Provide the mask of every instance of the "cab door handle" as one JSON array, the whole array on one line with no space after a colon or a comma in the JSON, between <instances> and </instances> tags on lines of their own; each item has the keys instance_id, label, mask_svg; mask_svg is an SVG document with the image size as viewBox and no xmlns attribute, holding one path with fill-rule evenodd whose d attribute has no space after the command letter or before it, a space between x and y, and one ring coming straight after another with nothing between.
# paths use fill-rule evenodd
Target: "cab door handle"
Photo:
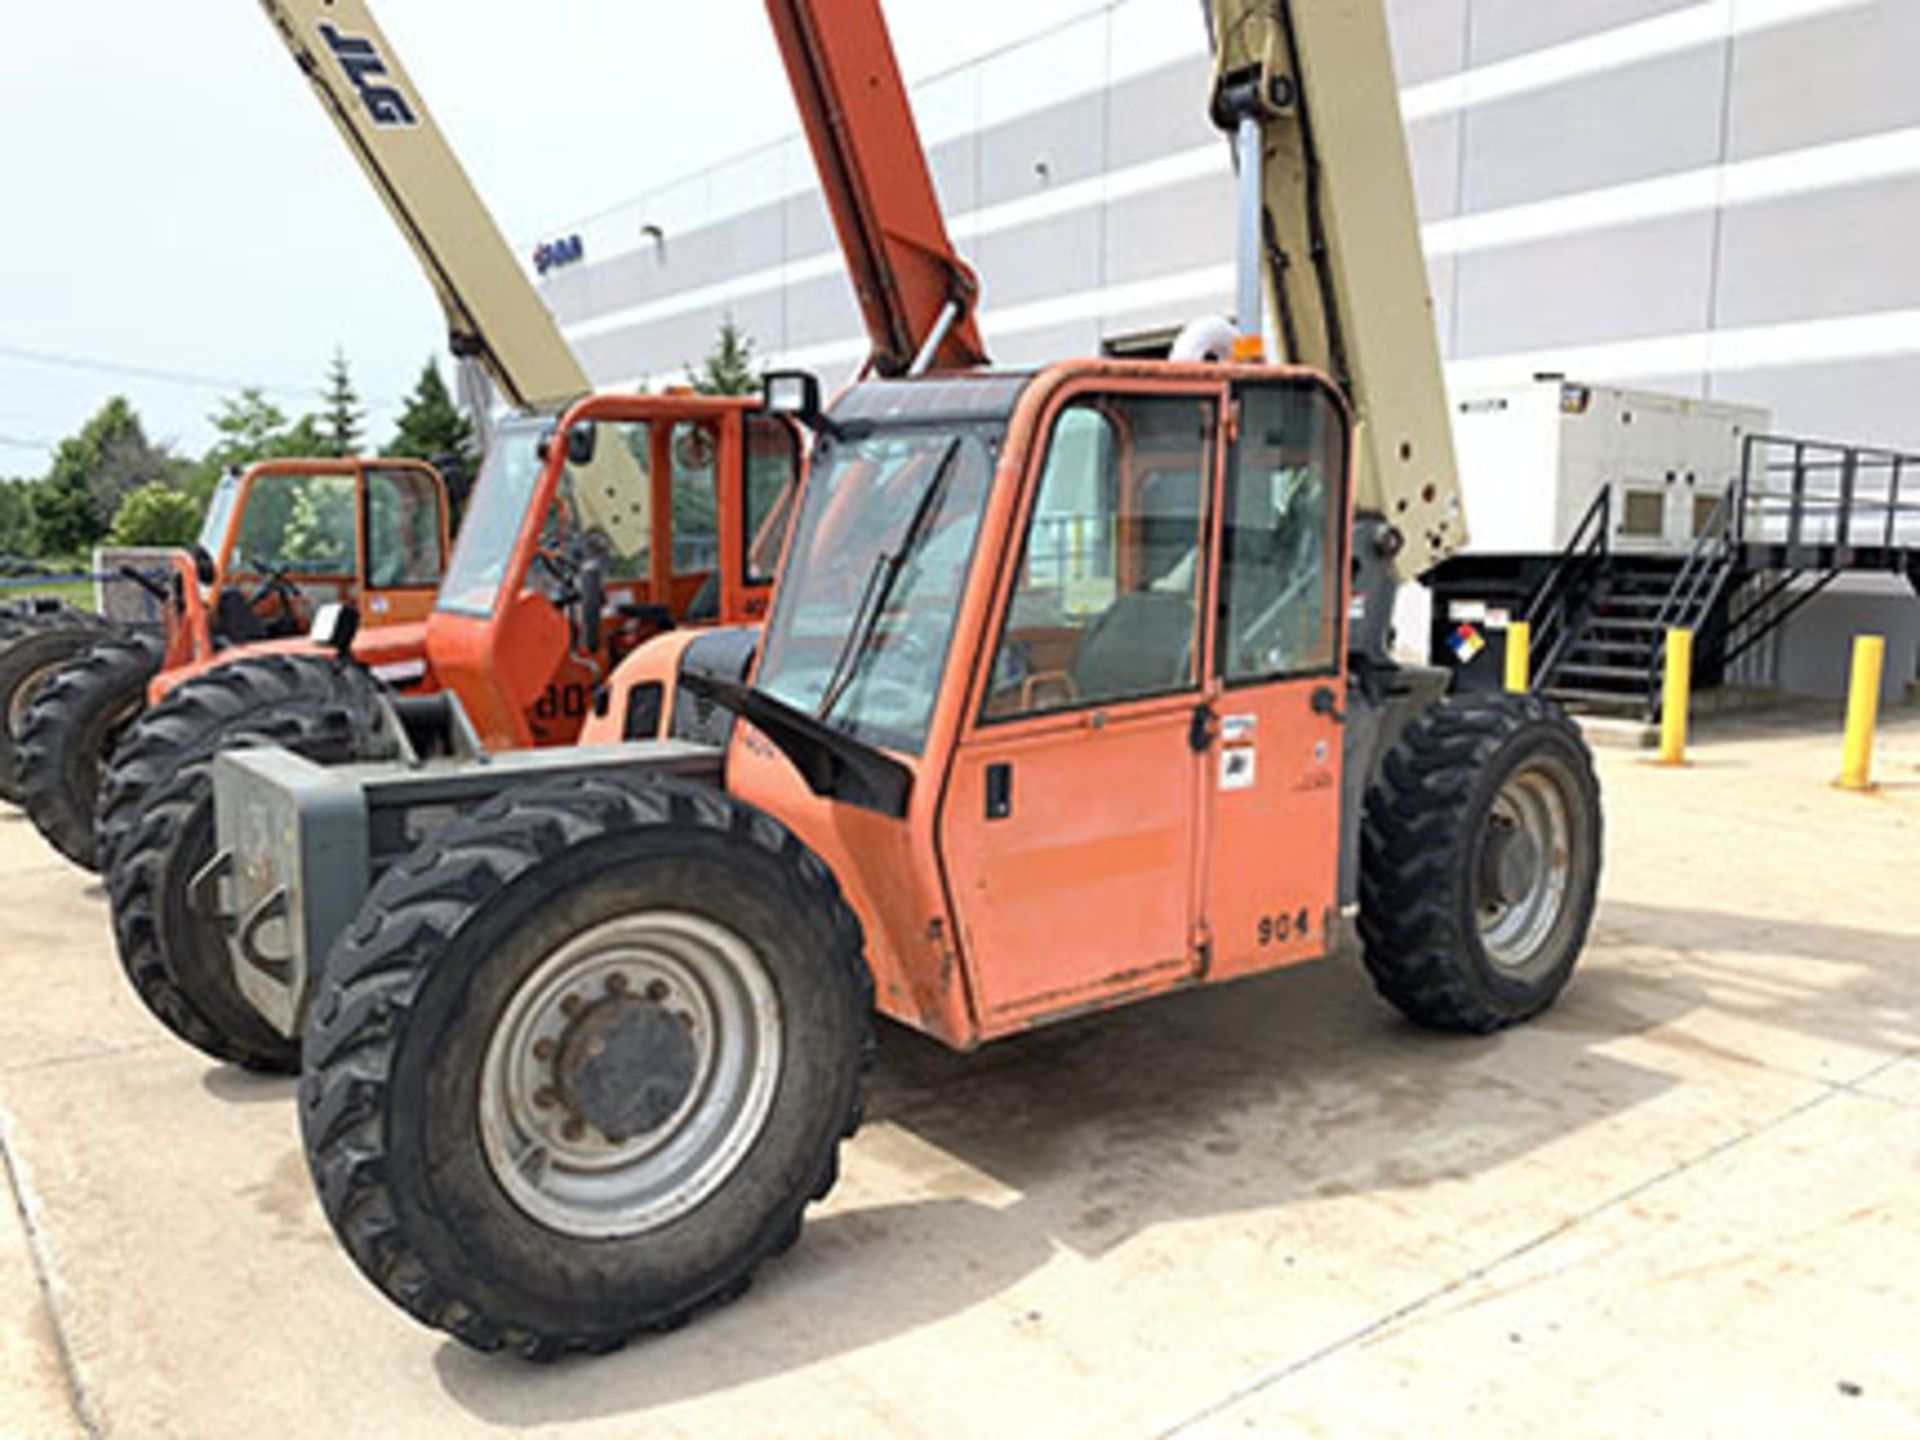
<instances>
[{"instance_id":1,"label":"cab door handle","mask_svg":"<svg viewBox=\"0 0 1920 1440\"><path fill-rule=\"evenodd\" d=\"M989 821L1006 819L1012 815L1012 772L1010 763L1000 762L988 766L985 773L985 816Z\"/></svg>"},{"instance_id":2,"label":"cab door handle","mask_svg":"<svg viewBox=\"0 0 1920 1440\"><path fill-rule=\"evenodd\" d=\"M1191 716L1188 741L1191 750L1196 754L1203 754L1212 747L1215 730L1215 715L1210 705L1203 703L1195 708Z\"/></svg>"}]
</instances>

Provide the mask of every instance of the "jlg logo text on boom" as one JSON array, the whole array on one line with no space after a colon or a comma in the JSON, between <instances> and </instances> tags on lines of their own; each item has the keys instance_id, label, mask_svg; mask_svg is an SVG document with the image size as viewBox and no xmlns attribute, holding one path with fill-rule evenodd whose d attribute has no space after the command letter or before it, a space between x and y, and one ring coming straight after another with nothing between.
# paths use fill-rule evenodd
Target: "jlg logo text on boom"
<instances>
[{"instance_id":1,"label":"jlg logo text on boom","mask_svg":"<svg viewBox=\"0 0 1920 1440\"><path fill-rule=\"evenodd\" d=\"M417 117L406 98L396 86L381 81L391 79L388 65L369 38L343 34L331 25L323 23L317 28L364 103L375 125L383 127L405 127L417 124Z\"/></svg>"}]
</instances>

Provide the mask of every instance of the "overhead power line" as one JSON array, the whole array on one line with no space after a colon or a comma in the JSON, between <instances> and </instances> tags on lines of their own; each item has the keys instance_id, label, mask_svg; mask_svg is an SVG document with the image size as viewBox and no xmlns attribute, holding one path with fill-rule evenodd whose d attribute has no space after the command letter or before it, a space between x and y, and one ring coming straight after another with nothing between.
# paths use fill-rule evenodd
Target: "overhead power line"
<instances>
[{"instance_id":1,"label":"overhead power line","mask_svg":"<svg viewBox=\"0 0 1920 1440\"><path fill-rule=\"evenodd\" d=\"M113 375L191 388L236 392L251 389L267 394L303 398L326 398L327 392L322 385L283 385L187 371L127 364L103 359L44 351L0 343L0 358L93 373ZM384 396L361 396L361 403L386 408L400 405L404 401Z\"/></svg>"}]
</instances>

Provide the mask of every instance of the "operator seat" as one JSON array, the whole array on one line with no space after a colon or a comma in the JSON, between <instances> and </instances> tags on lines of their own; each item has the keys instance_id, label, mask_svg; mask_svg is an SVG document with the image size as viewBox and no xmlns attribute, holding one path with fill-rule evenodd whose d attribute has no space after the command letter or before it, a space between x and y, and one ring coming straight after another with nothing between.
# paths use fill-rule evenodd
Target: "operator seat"
<instances>
[{"instance_id":1,"label":"operator seat","mask_svg":"<svg viewBox=\"0 0 1920 1440\"><path fill-rule=\"evenodd\" d=\"M1184 595L1138 589L1121 595L1087 630L1068 670L1076 691L1083 702L1159 693L1184 687L1190 680L1194 614L1193 603Z\"/></svg>"}]
</instances>

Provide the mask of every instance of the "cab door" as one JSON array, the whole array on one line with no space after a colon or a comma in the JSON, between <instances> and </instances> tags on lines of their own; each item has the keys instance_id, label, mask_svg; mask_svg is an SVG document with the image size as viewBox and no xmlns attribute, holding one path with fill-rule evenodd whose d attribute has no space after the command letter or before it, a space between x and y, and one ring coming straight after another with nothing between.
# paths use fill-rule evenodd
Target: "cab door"
<instances>
[{"instance_id":1,"label":"cab door","mask_svg":"<svg viewBox=\"0 0 1920 1440\"><path fill-rule=\"evenodd\" d=\"M1194 972L1202 751L1210 532L1223 391L1207 384L1179 391L1109 386L1073 394L1053 415L1043 462L1029 488L1019 559L1003 583L978 706L957 747L940 816L941 844L967 972L983 1036L1182 982Z\"/></svg>"},{"instance_id":2,"label":"cab door","mask_svg":"<svg viewBox=\"0 0 1920 1440\"><path fill-rule=\"evenodd\" d=\"M1234 437L1226 455L1218 529L1217 625L1210 657L1211 738L1202 787L1204 846L1201 917L1206 934L1208 978L1228 978L1324 955L1337 900L1343 746L1340 713L1346 706L1344 578L1349 521L1347 412L1322 383L1304 378L1236 384Z\"/></svg>"}]
</instances>

